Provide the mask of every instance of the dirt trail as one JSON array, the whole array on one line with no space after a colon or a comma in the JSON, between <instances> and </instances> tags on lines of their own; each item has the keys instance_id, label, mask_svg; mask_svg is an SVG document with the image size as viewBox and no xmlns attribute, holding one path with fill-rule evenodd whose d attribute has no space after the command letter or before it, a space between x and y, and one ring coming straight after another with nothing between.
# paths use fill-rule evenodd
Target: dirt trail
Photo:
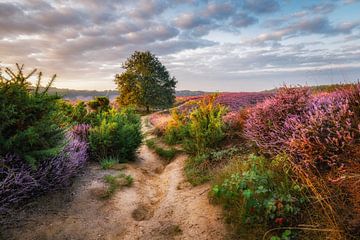
<instances>
[{"instance_id":1,"label":"dirt trail","mask_svg":"<svg viewBox=\"0 0 360 240\"><path fill-rule=\"evenodd\" d=\"M143 144L139 150L137 161L125 165L125 173L133 176L134 182L131 187L120 189L110 200L99 200L94 193L99 189L104 189L103 176L107 174L117 174L118 170L101 170L98 165L92 164L70 189L65 192L52 194L39 199L33 206L22 212L16 217L21 220L15 224L10 224L3 229L2 238L7 239L34 239L39 240L46 239L59 240L67 239L76 240L85 239L89 240L136 239L224 239L226 231L220 209L209 204L207 196L209 185L204 185L192 188L189 183L185 182L182 169L187 155L178 155L168 166L155 154ZM143 132L147 133L151 128L143 117Z\"/></svg>"}]
</instances>

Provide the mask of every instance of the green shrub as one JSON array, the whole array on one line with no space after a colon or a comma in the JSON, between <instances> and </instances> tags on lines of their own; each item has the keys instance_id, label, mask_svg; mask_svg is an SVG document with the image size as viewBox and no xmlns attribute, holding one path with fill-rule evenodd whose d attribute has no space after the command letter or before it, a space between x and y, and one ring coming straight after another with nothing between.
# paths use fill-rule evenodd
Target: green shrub
<instances>
[{"instance_id":1,"label":"green shrub","mask_svg":"<svg viewBox=\"0 0 360 240\"><path fill-rule=\"evenodd\" d=\"M225 136L223 129L224 125L222 118L226 112L226 108L221 105L215 103L216 96L211 96L200 101L199 106L193 110L190 114L189 129L189 137L185 140L184 144L184 148L189 152L199 154L204 152L210 148L212 149L218 145Z\"/></svg>"},{"instance_id":2,"label":"green shrub","mask_svg":"<svg viewBox=\"0 0 360 240\"><path fill-rule=\"evenodd\" d=\"M94 99L89 101L87 104L90 109L96 112L109 111L110 109L110 102L108 98L109 97L101 96L96 96L98 97L94 97Z\"/></svg>"},{"instance_id":3,"label":"green shrub","mask_svg":"<svg viewBox=\"0 0 360 240\"><path fill-rule=\"evenodd\" d=\"M186 115L181 113L177 110L176 109L171 112L171 116L172 118L170 122L167 125L165 129L164 139L167 144L172 145L180 143L187 137L189 136L189 132L188 123L187 125L188 120Z\"/></svg>"},{"instance_id":4,"label":"green shrub","mask_svg":"<svg viewBox=\"0 0 360 240\"><path fill-rule=\"evenodd\" d=\"M177 111L173 111L172 114L173 119L166 128L164 137L166 142L170 144L182 143L185 150L192 154L200 154L206 152L208 149L216 147L223 139L225 135L224 130L224 124L222 118L226 112L226 108L219 104L215 104L216 95L205 97L200 101L198 102L196 107L187 115L185 113L181 113Z\"/></svg>"},{"instance_id":5,"label":"green shrub","mask_svg":"<svg viewBox=\"0 0 360 240\"><path fill-rule=\"evenodd\" d=\"M48 95L47 92L54 80L56 76L54 76L42 92L39 91L41 78L41 71L38 76L38 82L34 91L30 91L30 84L28 80L36 71L36 69L27 75L23 73L23 66L17 65L17 73L6 67L4 71L9 77L5 77L0 70L0 151L0 155L4 156L7 154L15 154L26 161L34 167L43 159L58 155L64 144L63 140L64 136L63 131L56 120L55 116L58 109L56 104L60 96L54 95Z\"/></svg>"},{"instance_id":6,"label":"green shrub","mask_svg":"<svg viewBox=\"0 0 360 240\"><path fill-rule=\"evenodd\" d=\"M281 227L293 224L298 218L298 216L307 199L304 194L304 187L291 179L285 171L281 170L277 170L276 165L272 165L269 160L251 154L248 160L241 159L241 163L235 169L238 171L234 171L219 183L213 186L212 191L212 196L224 206L230 221L236 222L238 225L253 226L260 224L270 227Z\"/></svg>"},{"instance_id":7,"label":"green shrub","mask_svg":"<svg viewBox=\"0 0 360 240\"><path fill-rule=\"evenodd\" d=\"M135 152L142 142L141 125L140 118L133 109L124 109L120 112L116 112L115 110L111 110L108 112L102 112L98 113L97 118L99 124L90 129L89 139L92 155L98 160L111 157L119 159L119 161L125 161L134 159Z\"/></svg>"},{"instance_id":8,"label":"green shrub","mask_svg":"<svg viewBox=\"0 0 360 240\"><path fill-rule=\"evenodd\" d=\"M68 101L64 100L60 100L59 102L58 100L58 107L59 109L56 116L62 124L62 125L67 126L71 126L85 123L90 124L91 120L87 111L85 102L83 101L79 101L74 105L72 104Z\"/></svg>"}]
</instances>

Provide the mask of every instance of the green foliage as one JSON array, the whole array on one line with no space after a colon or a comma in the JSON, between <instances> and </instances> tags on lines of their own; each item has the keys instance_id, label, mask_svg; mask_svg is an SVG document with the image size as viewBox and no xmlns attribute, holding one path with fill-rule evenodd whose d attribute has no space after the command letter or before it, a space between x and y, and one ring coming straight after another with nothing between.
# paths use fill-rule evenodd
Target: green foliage
<instances>
[{"instance_id":1,"label":"green foliage","mask_svg":"<svg viewBox=\"0 0 360 240\"><path fill-rule=\"evenodd\" d=\"M273 236L269 239L272 240L289 240L293 239L292 236L293 236L293 232L290 230L286 230L279 236Z\"/></svg>"},{"instance_id":2,"label":"green foliage","mask_svg":"<svg viewBox=\"0 0 360 240\"><path fill-rule=\"evenodd\" d=\"M156 153L161 157L168 161L171 161L176 155L176 151L177 153L176 149L172 148L168 149L165 149L160 147L156 147L155 150Z\"/></svg>"},{"instance_id":3,"label":"green foliage","mask_svg":"<svg viewBox=\"0 0 360 240\"><path fill-rule=\"evenodd\" d=\"M274 227L285 226L293 223L300 212L301 209L308 200L304 194L304 187L296 182L289 178L288 174L282 169L278 170L276 166L272 165L269 160L254 155L250 155L248 160L242 162L238 172L234 171L231 175L218 184L215 184L212 189L212 194L214 198L223 204L231 220L237 222L251 226L258 224L264 224L270 227Z\"/></svg>"},{"instance_id":4,"label":"green foliage","mask_svg":"<svg viewBox=\"0 0 360 240\"><path fill-rule=\"evenodd\" d=\"M63 142L63 132L55 118L57 107L57 102L59 98L57 95L48 95L47 91L55 79L55 74L41 93L39 90L41 81L42 73L37 74L38 79L36 87L34 91L29 91L30 85L28 79L36 73L36 69L29 74L24 74L23 67L17 64L17 73L9 68L5 68L4 73L8 76L5 77L0 68L0 147L0 155L4 155L8 153L16 154L35 167L40 160L57 155L62 148Z\"/></svg>"},{"instance_id":5,"label":"green foliage","mask_svg":"<svg viewBox=\"0 0 360 240\"><path fill-rule=\"evenodd\" d=\"M157 154L168 162L172 160L176 155L177 154L177 150L175 148L165 149L161 147L158 146L153 139L150 139L146 141L146 144L149 148L154 150Z\"/></svg>"},{"instance_id":6,"label":"green foliage","mask_svg":"<svg viewBox=\"0 0 360 240\"><path fill-rule=\"evenodd\" d=\"M155 149L156 145L155 141L153 139L150 139L146 140L146 145L151 149Z\"/></svg>"},{"instance_id":7,"label":"green foliage","mask_svg":"<svg viewBox=\"0 0 360 240\"><path fill-rule=\"evenodd\" d=\"M188 158L185 163L185 175L188 181L194 186L196 186L204 183L210 180L211 178L210 171L204 163L208 162L207 161L208 155L204 154L200 154L200 155L193 156Z\"/></svg>"},{"instance_id":8,"label":"green foliage","mask_svg":"<svg viewBox=\"0 0 360 240\"><path fill-rule=\"evenodd\" d=\"M189 137L189 128L188 123L187 125L188 120L186 116L175 109L171 112L172 119L167 125L165 130L164 139L166 143L172 145L176 144L181 143L188 137Z\"/></svg>"},{"instance_id":9,"label":"green foliage","mask_svg":"<svg viewBox=\"0 0 360 240\"><path fill-rule=\"evenodd\" d=\"M123 65L124 71L123 73L116 75L115 82L120 94L118 98L118 101L121 106L135 105L141 107L145 107L148 112L150 108L166 108L172 106L175 100L175 89L176 81L174 77L170 77L169 73L156 56L148 51L142 52L135 51L127 60Z\"/></svg>"},{"instance_id":10,"label":"green foliage","mask_svg":"<svg viewBox=\"0 0 360 240\"><path fill-rule=\"evenodd\" d=\"M111 158L107 158L100 161L101 168L105 170L108 169L109 169L115 165L117 162L118 164L118 160L110 157Z\"/></svg>"},{"instance_id":11,"label":"green foliage","mask_svg":"<svg viewBox=\"0 0 360 240\"><path fill-rule=\"evenodd\" d=\"M225 136L224 129L224 124L222 118L226 112L226 108L219 104L215 104L216 95L205 97L205 98L198 102L197 106L187 115L184 113L180 113L176 111L172 111L173 120L168 125L166 129L164 139L169 143L176 143L181 142L185 150L192 154L202 154L208 150L218 146Z\"/></svg>"},{"instance_id":12,"label":"green foliage","mask_svg":"<svg viewBox=\"0 0 360 240\"><path fill-rule=\"evenodd\" d=\"M66 126L86 123L90 124L90 119L87 112L86 105L84 101L79 101L74 105L69 102L65 100L62 100L58 101L58 109L56 119L62 124Z\"/></svg>"},{"instance_id":13,"label":"green foliage","mask_svg":"<svg viewBox=\"0 0 360 240\"><path fill-rule=\"evenodd\" d=\"M239 153L239 149L233 147L231 148L225 149L218 151L213 151L189 157L185 163L185 174L189 182L194 186L202 184L212 179L213 175L213 170L219 165L223 162L227 160L235 155Z\"/></svg>"},{"instance_id":14,"label":"green foliage","mask_svg":"<svg viewBox=\"0 0 360 240\"><path fill-rule=\"evenodd\" d=\"M109 111L110 107L110 102L108 98L104 96L97 96L92 100L90 100L87 104L88 106L91 110L96 112Z\"/></svg>"},{"instance_id":15,"label":"green foliage","mask_svg":"<svg viewBox=\"0 0 360 240\"><path fill-rule=\"evenodd\" d=\"M92 155L98 160L111 157L119 159L119 161L125 161L133 159L135 152L142 142L141 125L140 118L133 109L124 109L120 112L116 112L115 110L111 110L108 112L100 112L97 116L97 121L99 124L90 129L89 139Z\"/></svg>"},{"instance_id":16,"label":"green foliage","mask_svg":"<svg viewBox=\"0 0 360 240\"><path fill-rule=\"evenodd\" d=\"M224 125L222 119L223 116L226 112L226 108L220 105L215 103L216 96L212 96L201 101L198 107L193 110L190 115L189 130L189 134L190 138L185 141L185 149L198 154L206 151L207 149L216 147L219 143L225 136L223 131Z\"/></svg>"}]
</instances>

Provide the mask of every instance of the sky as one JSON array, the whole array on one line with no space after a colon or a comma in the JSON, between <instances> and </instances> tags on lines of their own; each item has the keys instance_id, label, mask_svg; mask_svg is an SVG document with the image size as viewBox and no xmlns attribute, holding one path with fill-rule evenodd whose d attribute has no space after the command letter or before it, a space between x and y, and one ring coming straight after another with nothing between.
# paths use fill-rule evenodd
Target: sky
<instances>
[{"instance_id":1,"label":"sky","mask_svg":"<svg viewBox=\"0 0 360 240\"><path fill-rule=\"evenodd\" d=\"M185 0L16 0L9 1L0 0L0 63L2 67L22 63L29 69L38 68L47 76L57 73L56 87L64 88L98 90L115 89L114 75L123 71L122 64L134 51L152 51L178 81L177 90L234 91L258 91L286 85L313 85L356 82L360 77L360 0L311 1L307 0L231 0L227 1Z\"/></svg>"}]
</instances>

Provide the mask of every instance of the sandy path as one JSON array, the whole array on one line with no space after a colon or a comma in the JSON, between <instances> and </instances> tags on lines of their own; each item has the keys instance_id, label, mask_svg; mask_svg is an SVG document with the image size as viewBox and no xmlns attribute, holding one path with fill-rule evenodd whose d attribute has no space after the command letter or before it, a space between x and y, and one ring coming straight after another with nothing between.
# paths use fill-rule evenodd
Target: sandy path
<instances>
[{"instance_id":1,"label":"sandy path","mask_svg":"<svg viewBox=\"0 0 360 240\"><path fill-rule=\"evenodd\" d=\"M86 171L68 191L59 193L50 194L38 200L32 207L20 212L18 216L19 222L10 224L2 228L2 239L34 239L38 240L47 239L68 239L75 240L86 239L90 240L115 239L211 239L224 239L226 231L221 214L221 210L208 202L207 193L210 185L204 185L192 188L184 179L182 168L187 155L180 155L167 166L151 151L143 144L139 150L137 162L126 164L125 173L133 176L135 182L131 187L120 189L110 200L99 200L94 194L94 190L105 187L101 177L107 174L117 174L117 170L101 170L97 164L91 164ZM146 118L143 118L143 131L146 132L152 129L147 124Z\"/></svg>"}]
</instances>

